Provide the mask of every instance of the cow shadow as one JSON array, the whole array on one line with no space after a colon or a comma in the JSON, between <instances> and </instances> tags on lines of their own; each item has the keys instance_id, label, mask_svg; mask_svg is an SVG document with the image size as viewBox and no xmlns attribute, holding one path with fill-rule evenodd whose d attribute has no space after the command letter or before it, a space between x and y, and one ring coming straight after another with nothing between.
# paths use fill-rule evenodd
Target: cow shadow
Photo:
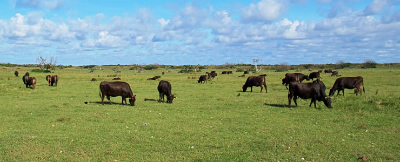
<instances>
[{"instance_id":1,"label":"cow shadow","mask_svg":"<svg viewBox=\"0 0 400 162\"><path fill-rule=\"evenodd\" d=\"M148 101L157 102L163 102L161 100L157 99L153 99L145 98L144 101Z\"/></svg>"},{"instance_id":2,"label":"cow shadow","mask_svg":"<svg viewBox=\"0 0 400 162\"><path fill-rule=\"evenodd\" d=\"M264 103L264 105L278 108L292 108L288 106L289 105L277 104L270 104Z\"/></svg>"},{"instance_id":3,"label":"cow shadow","mask_svg":"<svg viewBox=\"0 0 400 162\"><path fill-rule=\"evenodd\" d=\"M97 104L102 105L102 102L100 101L85 101L84 104ZM112 102L114 101L110 102L113 104L111 104L107 101L104 101L104 105L123 105L122 103L118 102ZM126 105L130 106L129 102L128 104L124 104L125 105Z\"/></svg>"}]
</instances>

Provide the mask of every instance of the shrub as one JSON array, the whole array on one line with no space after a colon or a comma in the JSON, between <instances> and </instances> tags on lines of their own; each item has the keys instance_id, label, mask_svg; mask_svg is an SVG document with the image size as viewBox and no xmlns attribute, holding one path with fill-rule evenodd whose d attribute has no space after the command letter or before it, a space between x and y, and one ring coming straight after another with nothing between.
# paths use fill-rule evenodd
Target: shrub
<instances>
[{"instance_id":1,"label":"shrub","mask_svg":"<svg viewBox=\"0 0 400 162\"><path fill-rule=\"evenodd\" d=\"M46 73L51 73L51 71L50 70L38 69L34 69L32 70L31 71L31 72L35 72Z\"/></svg>"},{"instance_id":2,"label":"shrub","mask_svg":"<svg viewBox=\"0 0 400 162\"><path fill-rule=\"evenodd\" d=\"M148 65L144 66L144 69L147 70L153 70L158 68L158 66L156 65Z\"/></svg>"},{"instance_id":3,"label":"shrub","mask_svg":"<svg viewBox=\"0 0 400 162\"><path fill-rule=\"evenodd\" d=\"M364 62L362 66L362 68L376 68L377 67L377 63L376 62L371 60L368 60Z\"/></svg>"}]
</instances>

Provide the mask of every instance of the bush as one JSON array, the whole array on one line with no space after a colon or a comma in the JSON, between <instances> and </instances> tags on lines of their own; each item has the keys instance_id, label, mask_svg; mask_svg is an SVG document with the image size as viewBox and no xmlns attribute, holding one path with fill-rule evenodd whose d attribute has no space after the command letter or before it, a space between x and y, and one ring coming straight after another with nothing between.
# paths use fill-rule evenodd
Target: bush
<instances>
[{"instance_id":1,"label":"bush","mask_svg":"<svg viewBox=\"0 0 400 162\"><path fill-rule=\"evenodd\" d=\"M371 60L368 60L364 62L362 66L362 68L376 68L377 67L377 63L376 62Z\"/></svg>"},{"instance_id":2,"label":"bush","mask_svg":"<svg viewBox=\"0 0 400 162\"><path fill-rule=\"evenodd\" d=\"M246 70L242 69L237 69L236 72L244 72Z\"/></svg>"},{"instance_id":3,"label":"bush","mask_svg":"<svg viewBox=\"0 0 400 162\"><path fill-rule=\"evenodd\" d=\"M34 70L31 70L31 72L35 72L44 73L51 73L51 71L49 70L36 69L32 69Z\"/></svg>"},{"instance_id":4,"label":"bush","mask_svg":"<svg viewBox=\"0 0 400 162\"><path fill-rule=\"evenodd\" d=\"M156 65L148 65L144 66L144 69L147 70L153 70L158 68L158 66Z\"/></svg>"}]
</instances>

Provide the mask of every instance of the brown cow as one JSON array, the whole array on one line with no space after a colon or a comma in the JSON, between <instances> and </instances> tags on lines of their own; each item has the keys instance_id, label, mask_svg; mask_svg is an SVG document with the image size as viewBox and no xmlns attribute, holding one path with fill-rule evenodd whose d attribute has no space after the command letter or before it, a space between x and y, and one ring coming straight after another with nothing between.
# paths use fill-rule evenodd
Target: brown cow
<instances>
[{"instance_id":1,"label":"brown cow","mask_svg":"<svg viewBox=\"0 0 400 162\"><path fill-rule=\"evenodd\" d=\"M31 87L33 89L35 89L36 83L36 78L34 77L28 77L26 84L26 88Z\"/></svg>"},{"instance_id":2,"label":"brown cow","mask_svg":"<svg viewBox=\"0 0 400 162\"><path fill-rule=\"evenodd\" d=\"M332 73L332 70L330 69L326 69L325 68L324 73Z\"/></svg>"},{"instance_id":3,"label":"brown cow","mask_svg":"<svg viewBox=\"0 0 400 162\"><path fill-rule=\"evenodd\" d=\"M357 96L359 91L361 96L363 90L364 94L365 93L365 89L363 85L363 78L360 76L356 77L343 77L337 78L333 86L330 90L329 95L330 96L334 95L335 91L338 90L338 92L337 94L338 96L341 90L344 97L344 89L352 89L357 88L357 90L356 94ZM362 85L362 89L361 88Z\"/></svg>"},{"instance_id":4,"label":"brown cow","mask_svg":"<svg viewBox=\"0 0 400 162\"><path fill-rule=\"evenodd\" d=\"M202 84L207 83L208 77L208 75L201 75L199 78L198 83L204 83Z\"/></svg>"},{"instance_id":5,"label":"brown cow","mask_svg":"<svg viewBox=\"0 0 400 162\"><path fill-rule=\"evenodd\" d=\"M176 98L171 92L172 86L171 88L171 84L167 81L161 80L159 83L158 87L159 95L159 100L164 102L164 95L167 96L167 103L171 103L171 104L173 103L173 99Z\"/></svg>"},{"instance_id":6,"label":"brown cow","mask_svg":"<svg viewBox=\"0 0 400 162\"><path fill-rule=\"evenodd\" d=\"M254 86L258 87L259 86L261 87L261 91L259 92L262 92L263 88L264 85L266 93L267 93L267 87L265 79L266 74L262 74L264 75L254 76L249 76L246 81L244 85L242 87L244 93L245 91L246 93L247 87L251 87L251 93L252 91L252 87Z\"/></svg>"},{"instance_id":7,"label":"brown cow","mask_svg":"<svg viewBox=\"0 0 400 162\"><path fill-rule=\"evenodd\" d=\"M288 86L290 82L302 82L305 78L307 81L310 80L309 76L306 75L301 73L286 73L285 76L286 77L282 79L282 85L285 85L286 89L288 89L287 85Z\"/></svg>"},{"instance_id":8,"label":"brown cow","mask_svg":"<svg viewBox=\"0 0 400 162\"><path fill-rule=\"evenodd\" d=\"M335 70L334 72L333 70L331 76L338 76L338 71Z\"/></svg>"},{"instance_id":9,"label":"brown cow","mask_svg":"<svg viewBox=\"0 0 400 162\"><path fill-rule=\"evenodd\" d=\"M57 86L58 82L59 79L57 75L55 75L51 77L51 85L52 87L55 83L55 86Z\"/></svg>"},{"instance_id":10,"label":"brown cow","mask_svg":"<svg viewBox=\"0 0 400 162\"><path fill-rule=\"evenodd\" d=\"M314 103L314 107L316 108L316 101L323 101L325 105L329 108L332 108L331 103L331 99L326 95L325 90L325 86L323 82L318 79L317 80L310 83L291 82L289 85L289 92L288 97L289 106L290 108L291 104L292 97L297 107L297 97L299 97L303 99L306 99L311 98L311 102L309 106L311 107L312 103Z\"/></svg>"},{"instance_id":11,"label":"brown cow","mask_svg":"<svg viewBox=\"0 0 400 162\"><path fill-rule=\"evenodd\" d=\"M313 79L311 80L315 79L313 78L320 79L320 73L318 72L311 72L309 75L309 79Z\"/></svg>"},{"instance_id":12,"label":"brown cow","mask_svg":"<svg viewBox=\"0 0 400 162\"><path fill-rule=\"evenodd\" d=\"M102 102L103 106L104 104L104 97L106 96L109 101L110 104L112 104L110 99L110 95L112 97L121 96L122 98L122 103L124 106L124 100L127 105L126 98L129 98L129 101L131 106L135 106L136 96L137 95L133 95L132 91L128 83L124 82L117 81L115 82L110 82L104 81L100 83L100 91L99 95L100 95Z\"/></svg>"},{"instance_id":13,"label":"brown cow","mask_svg":"<svg viewBox=\"0 0 400 162\"><path fill-rule=\"evenodd\" d=\"M14 72L15 76L19 77L18 76L19 72L17 71Z\"/></svg>"}]
</instances>

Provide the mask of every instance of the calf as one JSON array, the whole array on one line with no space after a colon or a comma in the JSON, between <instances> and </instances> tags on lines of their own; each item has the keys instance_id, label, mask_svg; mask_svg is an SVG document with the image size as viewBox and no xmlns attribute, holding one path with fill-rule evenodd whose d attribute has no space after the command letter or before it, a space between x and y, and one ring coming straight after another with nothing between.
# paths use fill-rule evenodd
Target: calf
<instances>
[{"instance_id":1,"label":"calf","mask_svg":"<svg viewBox=\"0 0 400 162\"><path fill-rule=\"evenodd\" d=\"M208 77L208 75L201 75L199 78L198 83L204 83L202 84L207 83Z\"/></svg>"},{"instance_id":2,"label":"calf","mask_svg":"<svg viewBox=\"0 0 400 162\"><path fill-rule=\"evenodd\" d=\"M246 92L247 88L247 87L251 87L251 93L252 91L252 87L254 86L258 87L259 86L261 87L261 91L259 92L262 92L263 88L264 85L266 93L267 93L267 86L265 80L265 78L266 74L263 75L255 76L249 76L246 81L244 85L242 86L243 92Z\"/></svg>"},{"instance_id":3,"label":"calf","mask_svg":"<svg viewBox=\"0 0 400 162\"><path fill-rule=\"evenodd\" d=\"M167 103L173 103L173 99L176 97L171 93L172 86L171 88L171 84L167 81L161 80L159 83L158 87L159 95L159 100L164 102L164 95L167 96Z\"/></svg>"},{"instance_id":4,"label":"calf","mask_svg":"<svg viewBox=\"0 0 400 162\"><path fill-rule=\"evenodd\" d=\"M337 78L333 86L330 90L329 95L330 96L334 95L335 91L338 90L338 92L337 94L338 96L341 90L344 97L344 89L352 89L357 88L357 90L356 94L357 96L359 91L361 96L363 90L364 94L365 92L365 90L363 84L363 78L360 76L356 77L343 77ZM361 88L362 85L362 89Z\"/></svg>"},{"instance_id":5,"label":"calf","mask_svg":"<svg viewBox=\"0 0 400 162\"><path fill-rule=\"evenodd\" d=\"M110 82L104 81L100 83L100 92L99 94L101 98L103 106L104 104L104 97L106 96L110 104L112 104L110 99L110 95L112 97L121 96L122 98L122 103L124 106L124 100L127 105L126 98L129 98L129 101L131 106L135 106L136 96L137 95L133 95L132 91L128 83L124 82L117 81L115 82Z\"/></svg>"},{"instance_id":6,"label":"calf","mask_svg":"<svg viewBox=\"0 0 400 162\"><path fill-rule=\"evenodd\" d=\"M289 108L291 105L291 101L292 97L297 107L297 97L299 97L303 99L307 99L311 98L311 102L309 106L311 107L312 103L314 103L314 107L316 108L316 101L323 101L325 105L329 108L332 108L331 103L331 99L326 95L325 90L325 86L323 82L318 80L315 81L311 83L309 83L291 82L289 85L289 92L288 96Z\"/></svg>"},{"instance_id":7,"label":"calf","mask_svg":"<svg viewBox=\"0 0 400 162\"><path fill-rule=\"evenodd\" d=\"M311 80L315 79L313 78L320 79L320 73L318 72L311 72L309 75L309 79L313 79Z\"/></svg>"}]
</instances>

